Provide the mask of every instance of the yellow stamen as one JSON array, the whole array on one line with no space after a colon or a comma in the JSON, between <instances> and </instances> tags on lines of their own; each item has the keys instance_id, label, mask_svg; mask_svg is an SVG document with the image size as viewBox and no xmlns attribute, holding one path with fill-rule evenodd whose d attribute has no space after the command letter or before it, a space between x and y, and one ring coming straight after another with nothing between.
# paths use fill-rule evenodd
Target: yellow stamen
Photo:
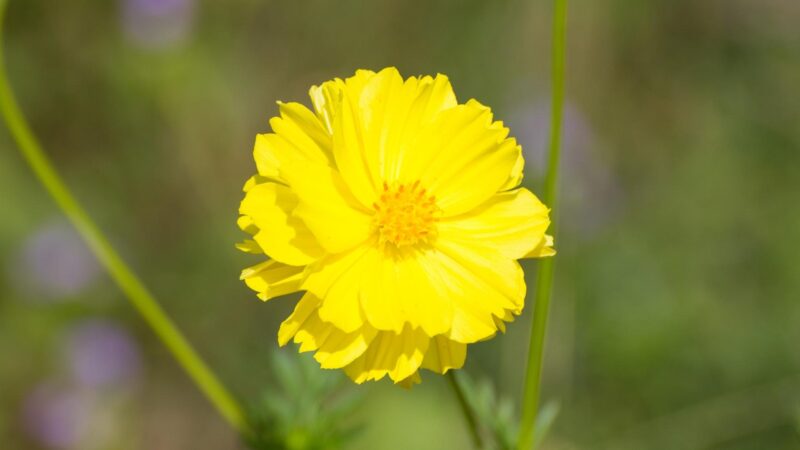
<instances>
[{"instance_id":1,"label":"yellow stamen","mask_svg":"<svg viewBox=\"0 0 800 450\"><path fill-rule=\"evenodd\" d=\"M419 181L409 184L392 184L384 183L382 192L378 201L372 205L375 211L373 222L378 231L380 245L390 243L398 247L412 245L430 238L435 234L435 224L438 219L438 210L434 196L427 193L425 189L419 186Z\"/></svg>"}]
</instances>

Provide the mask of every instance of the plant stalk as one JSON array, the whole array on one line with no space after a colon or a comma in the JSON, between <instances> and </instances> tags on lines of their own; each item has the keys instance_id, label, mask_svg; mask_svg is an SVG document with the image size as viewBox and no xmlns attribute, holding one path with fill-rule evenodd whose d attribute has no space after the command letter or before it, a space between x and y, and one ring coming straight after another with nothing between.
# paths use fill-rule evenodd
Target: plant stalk
<instances>
[{"instance_id":1,"label":"plant stalk","mask_svg":"<svg viewBox=\"0 0 800 450\"><path fill-rule=\"evenodd\" d=\"M517 450L531 450L535 441L535 425L538 413L540 400L541 379L545 340L550 307L554 275L554 258L546 258L540 262L535 289L533 318L524 388L520 432L517 445ZM551 208L551 218L552 222L551 233L555 234L556 228L558 173L560 159L562 122L564 97L567 12L567 0L554 0L552 39L552 65L551 69L552 95L548 168L543 193L543 202Z\"/></svg>"},{"instance_id":2,"label":"plant stalk","mask_svg":"<svg viewBox=\"0 0 800 450\"><path fill-rule=\"evenodd\" d=\"M475 448L478 449L483 449L483 443L479 428L477 419L473 411L466 398L466 396L454 370L448 370L447 377L449 382L456 396L461 409Z\"/></svg>"},{"instance_id":3,"label":"plant stalk","mask_svg":"<svg viewBox=\"0 0 800 450\"><path fill-rule=\"evenodd\" d=\"M88 246L132 304L190 377L224 418L240 433L246 433L248 428L245 415L240 405L199 356L137 276L127 265L69 190L44 152L26 121L15 99L7 77L2 50L2 36L7 0L0 0L0 110L8 128L22 155L40 182L75 227Z\"/></svg>"}]
</instances>

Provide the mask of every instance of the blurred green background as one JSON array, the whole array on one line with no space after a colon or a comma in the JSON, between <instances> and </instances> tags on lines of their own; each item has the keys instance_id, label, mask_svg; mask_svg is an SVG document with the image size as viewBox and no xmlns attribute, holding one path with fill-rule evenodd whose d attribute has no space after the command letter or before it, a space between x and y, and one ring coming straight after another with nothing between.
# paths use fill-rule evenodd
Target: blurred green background
<instances>
[{"instance_id":1,"label":"blurred green background","mask_svg":"<svg viewBox=\"0 0 800 450\"><path fill-rule=\"evenodd\" d=\"M557 279L545 371L544 400L559 401L561 411L543 450L651 449L784 450L800 448L800 2L789 0L575 0L570 2L567 93ZM526 184L537 192L542 180L549 115L550 1L509 0L378 1L138 0L11 0L7 16L6 57L12 84L35 131L72 189L203 355L233 390L250 404L277 382L271 364L277 326L294 305L291 297L264 304L237 279L239 271L256 260L232 247L243 235L235 225L242 184L255 169L250 156L254 137L277 111L275 100L307 102L308 86L355 70L396 65L404 75L448 73L461 101L474 97L489 105L521 141L527 156ZM0 449L235 449L242 445L157 341L81 243L24 164L4 128L0 138ZM384 382L353 388L336 372L345 392L359 391L363 398L346 420L364 425L345 449L465 449L470 442L451 392L442 378L424 373L424 383L408 392ZM490 379L504 398L520 397L531 308L503 336L471 347L466 369L473 379ZM536 263L526 270L532 284Z\"/></svg>"}]
</instances>

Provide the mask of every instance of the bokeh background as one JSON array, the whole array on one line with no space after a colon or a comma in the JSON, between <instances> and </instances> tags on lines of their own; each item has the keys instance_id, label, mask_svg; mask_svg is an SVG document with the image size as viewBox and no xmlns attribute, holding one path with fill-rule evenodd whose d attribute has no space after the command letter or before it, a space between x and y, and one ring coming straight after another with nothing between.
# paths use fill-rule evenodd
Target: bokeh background
<instances>
[{"instance_id":1,"label":"bokeh background","mask_svg":"<svg viewBox=\"0 0 800 450\"><path fill-rule=\"evenodd\" d=\"M570 2L567 95L556 288L546 362L544 397L561 408L544 450L648 449L785 450L800 448L800 2L793 0L577 0ZM35 131L72 189L203 355L238 396L252 403L276 386L276 329L295 301L290 297L263 304L238 279L239 270L255 260L232 247L243 236L235 224L243 183L255 169L250 156L255 133L267 131L278 100L305 102L308 86L361 69L396 65L404 75L448 73L461 101L474 97L489 105L521 141L527 157L526 184L536 191L541 186L549 117L550 1L506 0L376 1L184 0L10 0L5 45L11 81ZM27 169L3 126L0 137L0 443L2 449L241 449L236 437L176 365L100 267ZM345 449L464 449L469 441L452 394L443 380L428 373L423 384L407 392L385 382L354 388L338 374L324 373L361 399L342 420L361 427ZM466 370L473 380L491 380L499 396L515 401L520 395L531 308L502 337L471 347ZM532 284L536 263L526 270Z\"/></svg>"}]
</instances>

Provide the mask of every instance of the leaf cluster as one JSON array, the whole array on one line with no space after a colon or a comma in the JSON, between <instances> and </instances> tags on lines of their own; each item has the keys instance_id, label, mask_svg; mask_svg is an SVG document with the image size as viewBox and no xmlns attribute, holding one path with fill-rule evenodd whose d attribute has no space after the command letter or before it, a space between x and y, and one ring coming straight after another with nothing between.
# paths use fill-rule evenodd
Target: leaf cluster
<instances>
[{"instance_id":1,"label":"leaf cluster","mask_svg":"<svg viewBox=\"0 0 800 450\"><path fill-rule=\"evenodd\" d=\"M251 406L249 415L253 432L246 442L252 450L335 450L341 448L358 433L359 427L351 422L351 414L362 398L355 390L344 390L342 374L321 370L315 362L305 356L278 350L271 355L271 370L275 381L271 388L267 388Z\"/></svg>"}]
</instances>

